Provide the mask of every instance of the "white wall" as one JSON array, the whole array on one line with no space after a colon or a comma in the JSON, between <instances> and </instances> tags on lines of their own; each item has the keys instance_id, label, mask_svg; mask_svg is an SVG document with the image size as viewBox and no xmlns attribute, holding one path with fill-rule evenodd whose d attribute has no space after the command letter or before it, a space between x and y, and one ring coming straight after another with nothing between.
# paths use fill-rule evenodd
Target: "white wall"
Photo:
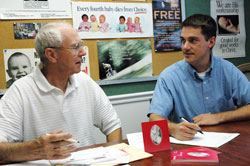
<instances>
[{"instance_id":1,"label":"white wall","mask_svg":"<svg viewBox=\"0 0 250 166\"><path fill-rule=\"evenodd\" d=\"M122 126L122 135L124 140L126 138L126 134L130 133L139 132L141 131L141 122L145 122L148 121L147 112L148 114L150 103L150 99L152 98L153 92L154 91L149 91L151 92L145 92L122 95L110 96L108 97L116 110L118 115L121 120ZM106 142L106 138L96 127L95 132L96 143L101 143Z\"/></svg>"}]
</instances>

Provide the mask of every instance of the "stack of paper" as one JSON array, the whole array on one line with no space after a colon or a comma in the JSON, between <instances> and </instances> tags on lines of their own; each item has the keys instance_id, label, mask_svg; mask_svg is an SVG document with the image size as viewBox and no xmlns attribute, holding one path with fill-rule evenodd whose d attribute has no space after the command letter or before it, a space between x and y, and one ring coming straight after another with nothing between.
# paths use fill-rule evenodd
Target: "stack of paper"
<instances>
[{"instance_id":1,"label":"stack of paper","mask_svg":"<svg viewBox=\"0 0 250 166\"><path fill-rule=\"evenodd\" d=\"M120 143L122 144L118 144L106 147L101 147L84 150L75 152L73 152L71 156L68 158L60 160L50 160L50 163L54 165L59 164L65 164L63 165L72 164L92 165L94 166L109 166L121 164L126 164L130 162L145 158L151 157L153 155L130 146L124 143Z\"/></svg>"},{"instance_id":2,"label":"stack of paper","mask_svg":"<svg viewBox=\"0 0 250 166\"><path fill-rule=\"evenodd\" d=\"M115 158L106 148L102 147L97 147L99 148L94 148L80 151L74 152L73 152L71 156L65 159L55 160L50 160L50 163L53 164L76 164L91 165L91 164L103 162L115 160Z\"/></svg>"}]
</instances>

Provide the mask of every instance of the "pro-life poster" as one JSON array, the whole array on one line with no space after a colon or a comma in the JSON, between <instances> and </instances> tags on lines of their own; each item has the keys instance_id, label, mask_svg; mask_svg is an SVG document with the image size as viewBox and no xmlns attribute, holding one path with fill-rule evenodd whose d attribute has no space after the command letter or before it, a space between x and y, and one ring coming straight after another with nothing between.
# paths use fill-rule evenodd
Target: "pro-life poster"
<instances>
[{"instance_id":1,"label":"pro-life poster","mask_svg":"<svg viewBox=\"0 0 250 166\"><path fill-rule=\"evenodd\" d=\"M160 52L176 51L180 51L181 49L181 43L180 36L181 30L180 25L184 16L182 9L184 5L181 4L185 1L179 0L152 0L153 8L153 13L154 35L154 43L155 51Z\"/></svg>"},{"instance_id":2,"label":"pro-life poster","mask_svg":"<svg viewBox=\"0 0 250 166\"><path fill-rule=\"evenodd\" d=\"M245 30L244 5L244 0L211 0L211 15L216 21L218 25L218 29L217 34L216 43L213 49L213 55L218 56L225 58L229 58L244 57L246 56L245 51L246 34Z\"/></svg>"},{"instance_id":3,"label":"pro-life poster","mask_svg":"<svg viewBox=\"0 0 250 166\"><path fill-rule=\"evenodd\" d=\"M82 39L87 39L110 38L132 38L149 37L153 37L153 33L152 26L153 26L152 19L152 3L119 3L97 2L72 2L73 26L77 31Z\"/></svg>"}]
</instances>

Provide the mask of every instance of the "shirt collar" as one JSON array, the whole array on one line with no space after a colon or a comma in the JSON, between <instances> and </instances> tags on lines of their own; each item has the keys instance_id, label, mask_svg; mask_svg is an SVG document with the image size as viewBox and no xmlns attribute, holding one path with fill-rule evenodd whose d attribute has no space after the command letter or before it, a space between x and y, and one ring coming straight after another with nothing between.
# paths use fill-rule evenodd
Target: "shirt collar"
<instances>
[{"instance_id":1,"label":"shirt collar","mask_svg":"<svg viewBox=\"0 0 250 166\"><path fill-rule=\"evenodd\" d=\"M38 66L36 68L35 72L33 73L35 81L39 89L45 92L48 92L53 90L56 89L58 90L58 88L50 84L46 78L42 73L40 68L38 64ZM68 89L72 90L78 87L79 85L79 84L76 78L75 74L71 76L70 75L69 81L67 87L67 91Z\"/></svg>"},{"instance_id":2,"label":"shirt collar","mask_svg":"<svg viewBox=\"0 0 250 166\"><path fill-rule=\"evenodd\" d=\"M186 67L187 70L190 75L191 73L191 76L195 79L199 78L199 77L196 70L188 63L185 61ZM213 68L214 68L215 62L214 63L215 59L214 56L210 55L211 59L210 69L207 73L211 74L209 73L211 73Z\"/></svg>"}]
</instances>

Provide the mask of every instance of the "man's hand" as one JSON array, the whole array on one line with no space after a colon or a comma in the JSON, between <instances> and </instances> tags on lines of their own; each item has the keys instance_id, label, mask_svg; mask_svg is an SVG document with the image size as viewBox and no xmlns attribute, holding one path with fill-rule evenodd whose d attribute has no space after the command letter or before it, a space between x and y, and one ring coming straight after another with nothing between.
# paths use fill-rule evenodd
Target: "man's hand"
<instances>
[{"instance_id":1,"label":"man's hand","mask_svg":"<svg viewBox=\"0 0 250 166\"><path fill-rule=\"evenodd\" d=\"M209 113L205 114L201 114L193 118L194 123L198 125L216 125L220 123L220 119L219 114L214 114Z\"/></svg>"},{"instance_id":2,"label":"man's hand","mask_svg":"<svg viewBox=\"0 0 250 166\"><path fill-rule=\"evenodd\" d=\"M176 124L178 123L171 122L169 119L168 121L168 126L170 135L176 138L176 139L183 140L191 140L197 132L197 130L201 130L201 128L196 124L187 122L183 122ZM150 121L162 120L166 120L165 118L157 114L151 114L150 117Z\"/></svg>"},{"instance_id":3,"label":"man's hand","mask_svg":"<svg viewBox=\"0 0 250 166\"><path fill-rule=\"evenodd\" d=\"M197 130L201 130L201 129L197 124L186 122L182 122L177 124L172 122L170 124L169 122L169 127L171 136L175 137L176 139L183 140L189 140L193 139L194 136L197 132Z\"/></svg>"},{"instance_id":4,"label":"man's hand","mask_svg":"<svg viewBox=\"0 0 250 166\"><path fill-rule=\"evenodd\" d=\"M29 161L43 159L51 160L52 159L61 159L66 158L70 156L72 151L76 150L77 147L70 142L64 140L67 139L72 138L72 135L68 133L64 133L61 131L55 131L57 132L52 132L48 134L43 135L36 139L32 141L27 142L15 143L4 142L0 143L0 163L10 163L24 161Z\"/></svg>"},{"instance_id":5,"label":"man's hand","mask_svg":"<svg viewBox=\"0 0 250 166\"><path fill-rule=\"evenodd\" d=\"M48 159L46 160L53 159L61 159L66 158L70 156L72 151L73 151L77 148L70 142L64 140L71 138L72 138L72 135L68 133L62 133L62 131L57 131L59 132L52 132L48 134L50 135L43 135L35 140L33 142L35 148L32 151L32 153L36 156L40 156L41 159Z\"/></svg>"}]
</instances>

